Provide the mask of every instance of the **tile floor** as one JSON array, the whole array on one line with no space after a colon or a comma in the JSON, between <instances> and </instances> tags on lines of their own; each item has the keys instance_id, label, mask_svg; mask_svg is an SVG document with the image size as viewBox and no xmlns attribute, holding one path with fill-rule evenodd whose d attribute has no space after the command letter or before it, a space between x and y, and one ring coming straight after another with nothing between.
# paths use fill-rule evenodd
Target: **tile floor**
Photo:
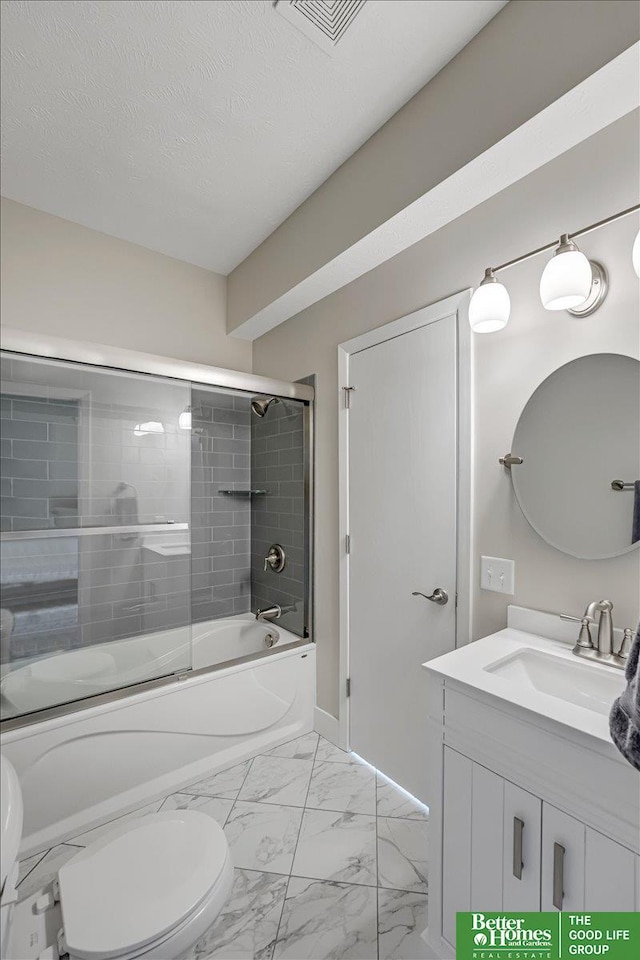
<instances>
[{"instance_id":1,"label":"tile floor","mask_svg":"<svg viewBox=\"0 0 640 960\"><path fill-rule=\"evenodd\" d=\"M429 956L422 934L427 923L428 812L356 757L311 733L195 783L178 792L127 815L131 819L161 809L198 809L215 818L224 828L236 867L233 893L217 921L193 950L193 960L285 960L356 958L363 960L423 960ZM89 831L21 863L20 898L26 897L49 880L66 860L109 828L109 824Z\"/></svg>"}]
</instances>

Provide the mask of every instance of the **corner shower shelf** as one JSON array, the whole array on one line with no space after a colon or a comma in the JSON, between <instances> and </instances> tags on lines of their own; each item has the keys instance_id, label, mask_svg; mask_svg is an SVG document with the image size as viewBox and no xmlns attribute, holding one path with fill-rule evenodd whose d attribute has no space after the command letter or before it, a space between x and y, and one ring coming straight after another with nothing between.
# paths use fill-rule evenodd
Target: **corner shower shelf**
<instances>
[{"instance_id":1,"label":"corner shower shelf","mask_svg":"<svg viewBox=\"0 0 640 960\"><path fill-rule=\"evenodd\" d=\"M255 489L257 490L247 489L224 489L218 491L220 495L237 496L262 496L268 494L268 490Z\"/></svg>"}]
</instances>

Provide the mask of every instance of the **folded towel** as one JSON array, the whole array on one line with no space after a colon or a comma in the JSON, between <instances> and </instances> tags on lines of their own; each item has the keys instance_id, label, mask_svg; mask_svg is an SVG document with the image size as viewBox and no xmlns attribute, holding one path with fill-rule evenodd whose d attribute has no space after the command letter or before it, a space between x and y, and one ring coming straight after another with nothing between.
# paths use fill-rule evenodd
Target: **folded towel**
<instances>
[{"instance_id":1,"label":"folded towel","mask_svg":"<svg viewBox=\"0 0 640 960\"><path fill-rule=\"evenodd\" d=\"M625 674L627 681L626 689L614 702L609 719L610 732L613 742L630 764L640 771L640 626L639 624L628 658Z\"/></svg>"},{"instance_id":2,"label":"folded towel","mask_svg":"<svg viewBox=\"0 0 640 960\"><path fill-rule=\"evenodd\" d=\"M636 480L634 483L634 502L632 528L632 543L640 542L640 480Z\"/></svg>"}]
</instances>

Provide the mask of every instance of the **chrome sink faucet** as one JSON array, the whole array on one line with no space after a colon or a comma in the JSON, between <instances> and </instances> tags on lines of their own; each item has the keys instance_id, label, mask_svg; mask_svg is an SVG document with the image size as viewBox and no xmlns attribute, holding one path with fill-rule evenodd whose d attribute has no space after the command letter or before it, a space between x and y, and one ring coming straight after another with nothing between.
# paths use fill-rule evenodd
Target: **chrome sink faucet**
<instances>
[{"instance_id":1,"label":"chrome sink faucet","mask_svg":"<svg viewBox=\"0 0 640 960\"><path fill-rule=\"evenodd\" d=\"M610 600L602 600L589 603L582 618L561 614L561 619L581 623L578 639L573 649L575 655L621 669L625 669L628 653L627 630L622 644L616 649L612 616L613 604ZM596 623L596 616L598 625L596 642L594 643L591 632L592 625Z\"/></svg>"}]
</instances>

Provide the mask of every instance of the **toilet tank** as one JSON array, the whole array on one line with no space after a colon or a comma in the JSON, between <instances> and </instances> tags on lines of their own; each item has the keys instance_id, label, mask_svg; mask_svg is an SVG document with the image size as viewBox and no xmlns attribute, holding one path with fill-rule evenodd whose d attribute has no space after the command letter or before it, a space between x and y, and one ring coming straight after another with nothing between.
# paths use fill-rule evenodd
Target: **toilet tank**
<instances>
[{"instance_id":1,"label":"toilet tank","mask_svg":"<svg viewBox=\"0 0 640 960\"><path fill-rule=\"evenodd\" d=\"M14 767L4 755L0 755L0 891L4 888L5 883L12 870L17 858L22 835L23 819L23 805L20 784Z\"/></svg>"}]
</instances>

